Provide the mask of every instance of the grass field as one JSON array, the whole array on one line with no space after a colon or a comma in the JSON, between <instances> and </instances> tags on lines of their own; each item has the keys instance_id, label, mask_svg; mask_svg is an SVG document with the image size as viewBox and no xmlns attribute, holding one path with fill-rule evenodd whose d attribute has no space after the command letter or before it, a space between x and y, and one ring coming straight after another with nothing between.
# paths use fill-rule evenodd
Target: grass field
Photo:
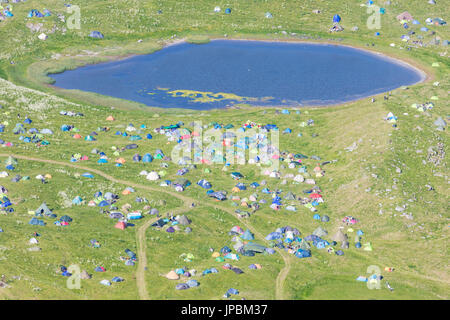
<instances>
[{"instance_id":1,"label":"grass field","mask_svg":"<svg viewBox=\"0 0 450 320\"><path fill-rule=\"evenodd\" d=\"M449 73L448 48L441 43L449 37L448 26L427 26L436 34L430 35L419 31L428 17L448 19L449 9L442 0L431 6L425 1L394 1L388 6L379 0L374 3L386 8L379 31L366 28L367 8L354 1L203 1L73 1L81 10L81 30L62 30L68 26L57 18L56 13L70 15L61 1L30 1L13 4L14 17L0 22L0 119L6 127L0 139L14 144L10 147L2 144L0 159L3 164L9 154L17 157L18 164L9 176L0 180L13 204L14 212L0 215L0 274L5 275L10 288L0 288L1 299L219 299L231 286L241 292L233 298L262 299L449 299L449 207L447 147L449 130L437 131L433 123L439 117L449 120ZM239 106L233 109L198 112L185 109L157 109L118 99L51 87L47 73L136 54L151 53L180 38L200 45L214 38L258 39L329 42L371 49L411 63L426 71L430 79L417 85L392 91L388 101L381 95L334 107L293 109L289 114L276 113L282 109ZM265 205L248 218L238 218L234 212L237 208L231 200L218 203L205 196L205 190L195 185L200 178L211 181L214 190L231 190L237 182L229 176L232 171L242 172L245 184L266 179L271 190L280 189L299 195L309 186L261 176L259 167L234 165L222 172L223 165L200 165L185 175L193 184L180 194L138 175L143 170L161 171L161 159L148 163L136 163L131 160L135 153L143 154L160 149L169 155L176 142L168 142L166 137L153 132L154 128L182 121L186 125L195 120L207 124L215 121L239 127L248 120L262 124L275 123L280 129L291 128L292 134L280 134L280 150L318 156L324 161L338 160L323 167L325 175L316 179L325 201L318 208L318 214L330 216L329 223L313 220L314 213L297 203L297 212L275 211ZM363 229L362 243L370 242L374 249L370 252L355 248L355 233L348 232L350 245L343 257L312 247L312 258L300 259L280 249L274 255L259 255L229 262L245 271L241 275L222 269L209 250L233 245L227 232L235 225L252 230L258 243L269 245L262 237L280 227L288 225L299 229L303 238L321 225L332 236L348 214L360 219L354 230ZM171 212L184 212L192 221L190 234L180 231L170 234L147 225L153 216L134 221L135 226L120 230L114 228L115 222L99 212L99 207L71 206L72 199L79 195L88 203L97 191L118 193L117 208L129 203L133 210L142 210L146 204L135 202L136 196L144 197L164 216ZM199 271L215 266L219 273L192 277L200 282L199 287L181 291L174 290L177 282L160 276L174 269L183 267ZM70 226L58 227L47 217L45 227L30 226L28 211L36 209L44 200L59 218L66 214L74 218ZM34 121L25 128L51 129L54 133L43 137L51 144L43 146L25 142L12 132L16 123L22 123L26 115ZM113 155L113 147L122 148L133 141L113 133L124 130L129 123L139 126L144 123L154 139L137 141L139 149L122 151L119 156ZM59 275L59 266L76 264L93 275L92 279L83 281L80 290L67 289L65 277ZM384 272L381 290L369 290L365 283L354 281L359 275L368 276L367 268L372 265L395 268L394 272ZM394 17L406 10L423 24L405 30ZM77 127L82 138L94 131L98 132L97 141L72 138L73 132L60 131L63 124ZM401 41L400 36L412 30L424 35L423 46ZM428 161L429 148L439 144L443 144L443 159L438 165ZM49 39L42 41L25 26L29 22L41 22ZM127 248L139 254L136 266L127 266L119 259ZM335 12L341 15L344 32L328 33ZM32 8L53 11L51 18L25 18ZM28 241L35 231L41 233L38 252L30 252ZM97 164L98 156L90 153L94 147L106 153L110 163ZM179 166L170 162L165 179L175 180ZM433 101L433 109L422 113L410 106ZM98 281L121 276L124 282L103 286ZM398 117L397 128L383 119L389 111ZM71 163L69 158L76 153L89 156L89 160ZM103 41L87 37L95 29L106 35ZM84 113L83 118L59 115L62 110ZM46 173L53 175L45 185L34 176ZM310 175L318 161L305 159ZM10 180L17 174L31 179L15 183ZM127 160L123 167L113 166L118 156ZM90 239L98 239L101 248L89 248ZM195 257L188 263L179 256L191 252ZM94 174L94 179L84 179L78 175L88 171ZM250 189L237 193L242 199L256 191ZM137 192L122 196L122 190L131 186ZM97 265L105 266L106 273L93 272ZM251 263L262 264L261 270L248 269ZM271 195L258 193L259 199L270 201ZM285 165L282 174L297 174ZM314 126L300 126L310 119L314 119ZM395 290L391 292L384 285L386 279ZM429 44L436 36L442 41L438 44ZM233 8L230 15L222 13L226 7ZM109 114L117 120L112 122L104 121ZM273 19L264 18L265 12L272 12ZM222 8L221 13L213 13L216 5ZM404 205L406 209L401 213L395 208ZM98 129L107 126L111 130L104 132ZM284 208L291 201L283 200ZM353 151L345 150L354 144Z\"/></svg>"}]
</instances>

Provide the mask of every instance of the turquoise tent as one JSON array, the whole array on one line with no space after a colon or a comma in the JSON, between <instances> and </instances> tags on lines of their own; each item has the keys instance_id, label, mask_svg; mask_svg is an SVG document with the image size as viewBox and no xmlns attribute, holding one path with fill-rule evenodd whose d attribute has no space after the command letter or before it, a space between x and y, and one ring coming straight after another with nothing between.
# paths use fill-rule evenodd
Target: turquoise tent
<instances>
[{"instance_id":1,"label":"turquoise tent","mask_svg":"<svg viewBox=\"0 0 450 320\"><path fill-rule=\"evenodd\" d=\"M77 205L81 204L83 200L82 199L80 196L75 197L72 201L72 204Z\"/></svg>"},{"instance_id":2,"label":"turquoise tent","mask_svg":"<svg viewBox=\"0 0 450 320\"><path fill-rule=\"evenodd\" d=\"M241 238L245 240L254 240L254 235L250 232L251 231L247 229L244 233L244 234L241 235Z\"/></svg>"},{"instance_id":3,"label":"turquoise tent","mask_svg":"<svg viewBox=\"0 0 450 320\"><path fill-rule=\"evenodd\" d=\"M153 161L153 158L151 154L149 153L148 153L144 155L142 161L142 162L149 163Z\"/></svg>"}]
</instances>

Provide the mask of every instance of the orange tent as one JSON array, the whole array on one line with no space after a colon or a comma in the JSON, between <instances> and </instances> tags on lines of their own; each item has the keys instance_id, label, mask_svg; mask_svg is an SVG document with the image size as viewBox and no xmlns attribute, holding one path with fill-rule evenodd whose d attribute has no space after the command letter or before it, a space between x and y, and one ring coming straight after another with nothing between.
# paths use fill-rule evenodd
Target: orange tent
<instances>
[{"instance_id":1,"label":"orange tent","mask_svg":"<svg viewBox=\"0 0 450 320\"><path fill-rule=\"evenodd\" d=\"M73 135L74 140L75 139L79 139L83 137L81 135L77 133L78 134Z\"/></svg>"},{"instance_id":2,"label":"orange tent","mask_svg":"<svg viewBox=\"0 0 450 320\"><path fill-rule=\"evenodd\" d=\"M119 163L123 164L127 161L123 158L119 158L114 161L117 163Z\"/></svg>"},{"instance_id":3,"label":"orange tent","mask_svg":"<svg viewBox=\"0 0 450 320\"><path fill-rule=\"evenodd\" d=\"M120 221L116 223L115 228L123 230L127 227L125 226L127 226L125 222L121 221Z\"/></svg>"},{"instance_id":4,"label":"orange tent","mask_svg":"<svg viewBox=\"0 0 450 320\"><path fill-rule=\"evenodd\" d=\"M110 115L110 117L109 115L106 119L106 121L113 121L116 119L114 117Z\"/></svg>"},{"instance_id":5,"label":"orange tent","mask_svg":"<svg viewBox=\"0 0 450 320\"><path fill-rule=\"evenodd\" d=\"M131 191L127 189L125 189L122 193L123 195L127 195L131 194Z\"/></svg>"}]
</instances>

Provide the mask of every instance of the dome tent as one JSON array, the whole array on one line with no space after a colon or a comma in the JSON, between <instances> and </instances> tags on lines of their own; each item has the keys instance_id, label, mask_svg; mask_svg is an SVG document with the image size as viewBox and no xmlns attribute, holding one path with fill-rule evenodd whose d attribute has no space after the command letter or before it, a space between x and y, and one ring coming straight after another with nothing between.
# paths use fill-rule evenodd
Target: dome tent
<instances>
[{"instance_id":1,"label":"dome tent","mask_svg":"<svg viewBox=\"0 0 450 320\"><path fill-rule=\"evenodd\" d=\"M104 37L104 36L101 32L97 31L92 31L89 35L89 37L97 39L103 39Z\"/></svg>"},{"instance_id":2,"label":"dome tent","mask_svg":"<svg viewBox=\"0 0 450 320\"><path fill-rule=\"evenodd\" d=\"M333 23L339 23L341 21L341 17L337 14L336 13L333 17Z\"/></svg>"},{"instance_id":3,"label":"dome tent","mask_svg":"<svg viewBox=\"0 0 450 320\"><path fill-rule=\"evenodd\" d=\"M245 240L254 240L254 235L250 232L251 231L247 229L244 233L245 234L242 234L241 238Z\"/></svg>"}]
</instances>

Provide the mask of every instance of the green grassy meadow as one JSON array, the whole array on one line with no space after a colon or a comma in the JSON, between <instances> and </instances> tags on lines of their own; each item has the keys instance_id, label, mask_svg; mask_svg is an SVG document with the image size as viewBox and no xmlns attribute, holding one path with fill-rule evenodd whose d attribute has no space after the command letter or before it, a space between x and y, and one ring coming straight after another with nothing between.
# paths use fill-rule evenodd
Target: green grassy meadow
<instances>
[{"instance_id":1,"label":"green grassy meadow","mask_svg":"<svg viewBox=\"0 0 450 320\"><path fill-rule=\"evenodd\" d=\"M387 11L381 18L380 37L366 27L367 10L354 0L226 1L73 1L81 10L81 30L69 30L55 13L68 15L62 1L50 0L29 2L12 4L14 16L0 23L0 121L5 127L0 139L14 145L0 148L1 169L10 175L0 179L14 208L14 213L0 213L0 275L5 275L10 288L0 288L0 299L139 299L138 266L126 266L120 259L126 249L139 252L138 230L152 217L146 215L125 230L114 229L115 221L87 204L97 191L117 193L120 197L115 206L131 205L132 210L142 210L146 203L136 203L135 197L145 197L152 208L157 208L163 217L194 202L196 206L183 211L192 221L190 234L179 231L171 234L153 227L145 229L146 261L144 286L150 299L220 299L230 287L241 291L234 299L278 299L281 291L283 299L449 299L449 174L447 157L437 165L429 161L428 150L442 142L444 153L448 148L448 128L439 132L432 123L440 116L448 122L450 86L448 48L441 42L449 37L448 26L428 26L435 34L424 34L423 47L401 41L400 36L413 29L418 34L427 17L448 19L449 9L442 0L431 6L425 1L396 0L387 6L381 1L373 1ZM48 72L60 72L90 63L154 52L170 42L182 39L201 45L215 38L252 39L326 42L356 46L377 51L408 62L427 72L429 80L413 86L392 90L387 101L380 95L337 106L289 110L290 114L279 114L280 108L267 108L239 105L233 109L202 111L154 108L123 100L49 86ZM134 154L154 153L159 148L168 156L176 142L168 142L167 137L154 133L153 129L182 121L186 125L192 122L231 124L238 128L248 120L261 124L275 123L280 129L280 150L318 156L324 161L337 160L324 166L325 176L316 178L313 171L318 161L309 158L304 160L308 173L319 184L325 202L319 205L317 214L330 216L330 222L315 221L313 212L294 201L283 200L284 208L276 212L269 208L271 195L258 192L258 198L269 201L248 218L238 218L234 210L251 211L235 201L214 202L195 182L205 178L213 184L213 189L231 191L237 182L230 177L230 172L239 171L246 177L239 181L248 184L266 179L271 190L283 189L282 198L288 190L299 196L309 185L261 176L259 167L251 165L233 165L225 172L222 165L199 165L184 176L193 183L175 198L173 188L164 187L139 175L141 171L160 171L162 160L145 163L131 161ZM280 250L272 255L243 256L239 261L216 262L209 250L233 245L229 231L235 224L264 236L286 225L298 228L303 238L321 226L334 236L348 214L360 220L348 234L350 246L342 257L312 246L312 258L301 259ZM210 267L218 268L219 273L194 276L200 283L199 287L178 291L174 285L187 279L169 280L161 276L177 268L196 269L198 273ZM34 121L25 128L51 129L53 134L43 136L50 144L41 146L21 140L11 131L27 116ZM53 219L43 218L47 226L29 226L30 215L44 200L58 217L69 215L74 221L68 226L56 226ZM145 123L144 135L151 132L153 139L138 140L139 149L121 151L118 157L112 152L134 142L114 132L124 130L130 122L137 128ZM81 282L81 289L67 289L67 278L60 275L59 266L76 264L94 276ZM366 284L355 280L359 275L368 276L367 268L372 265L379 266L384 277L380 290L369 290ZM406 10L422 23L405 30L394 17ZM21 159L13 172L3 169L8 154L55 162L51 163ZM363 230L362 243L372 243L373 252L355 248L355 236L358 229ZM49 39L42 41L26 25L41 22ZM39 19L25 17L32 8L52 11L52 16ZM343 32L328 33L335 13L342 17ZM40 232L38 253L27 251L33 232ZM175 180L181 166L170 162L165 179ZM62 132L62 125L75 125L83 139L72 139L73 132ZM97 164L98 156L90 153L95 148L106 153L110 163ZM410 106L433 101L433 109L422 113ZM241 268L245 274L238 275L221 267L226 262ZM286 264L289 260L289 272L277 290L277 280ZM124 282L103 286L99 281L121 276ZM96 40L87 37L92 30L101 30L106 39ZM89 160L71 163L69 158L76 153L89 156ZM397 128L384 119L389 111L398 117ZM102 171L91 180L79 176L89 170ZM84 113L83 117L62 116L61 110ZM35 176L48 173L53 177L44 185ZM297 169L288 169L288 163L283 163L282 174L297 174ZM242 199L257 191L249 188L236 194ZM16 174L29 177L28 181L11 182ZM98 132L97 141L83 140L93 131ZM179 256L191 252L195 257L188 263ZM402 215L395 207L404 205L411 216ZM122 195L122 190L131 185L136 191L129 195ZM79 195L86 202L78 206L70 204ZM120 157L127 160L122 167L116 167L114 160ZM101 248L89 247L91 238L100 241ZM262 270L252 270L247 267L253 263L261 264ZM297 212L284 210L291 202L297 206ZM98 264L107 268L105 273L93 272ZM442 39L440 44L426 44L436 37ZM314 120L314 126L300 126L310 119ZM386 279L395 290L391 292L384 285ZM226 7L233 8L230 15L222 13ZM281 134L285 128L292 128L292 134ZM383 272L385 267L394 267L394 272ZM264 18L266 12L273 13L273 19ZM257 236L256 243L269 244ZM354 143L357 147L352 151L345 150ZM214 14L216 4L223 10ZM105 121L110 114L116 121Z\"/></svg>"}]
</instances>

